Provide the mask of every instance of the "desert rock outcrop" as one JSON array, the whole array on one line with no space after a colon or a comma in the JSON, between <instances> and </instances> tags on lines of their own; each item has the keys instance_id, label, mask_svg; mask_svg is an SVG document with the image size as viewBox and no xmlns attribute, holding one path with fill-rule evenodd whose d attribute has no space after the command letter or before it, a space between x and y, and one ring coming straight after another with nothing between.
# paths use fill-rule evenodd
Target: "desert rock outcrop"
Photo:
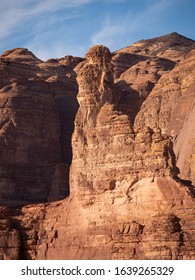
<instances>
[{"instance_id":1,"label":"desert rock outcrop","mask_svg":"<svg viewBox=\"0 0 195 280\"><path fill-rule=\"evenodd\" d=\"M68 172L60 173L64 178L60 179L64 182L64 187L55 186L56 179L56 170L60 168L68 171L72 156L70 139L74 128L74 119L78 106L76 99L77 89L75 74L71 68L51 64L42 62L26 49L14 49L4 53L0 58L0 150L1 157L0 162L0 201L1 205L17 206L31 203L46 202L49 194L52 201L52 188L59 190L57 195L55 190L54 192L58 199L65 197L69 192Z\"/></svg>"},{"instance_id":2,"label":"desert rock outcrop","mask_svg":"<svg viewBox=\"0 0 195 280\"><path fill-rule=\"evenodd\" d=\"M193 123L194 119L194 41L173 33L168 35L150 40L144 40L111 54L105 46L94 46L87 53L84 59L69 56L61 59L52 59L42 63L26 50L13 50L4 54L1 61L8 57L11 62L6 63L1 73L2 79L2 121L5 113L9 122L3 123L1 141L7 140L9 149L2 149L2 153L6 152L8 156L2 156L2 166L6 168L5 161L11 158L10 148L14 139L16 144L23 143L20 133L26 133L24 122L30 106L25 111L26 93L30 95L28 101L38 99L34 106L40 103L39 98L43 100L53 123L49 123L47 112L36 107L38 117L47 120L39 123L45 126L45 134L35 129L39 122L33 123L26 129L30 136L22 147L17 149L14 154L21 153L25 155L29 148L29 138L36 147L34 140L39 141L41 149L50 150L46 156L38 150L36 154L37 170L45 163L50 162L52 172L46 167L48 184L41 202L57 200L67 194L64 187L68 179L70 165L70 194L65 200L31 205L29 200L26 206L11 210L1 206L0 227L0 258L5 259L185 259L195 259L195 223L194 219L195 209L194 203L195 189L190 180L194 182L194 165L193 161L194 145ZM11 83L11 88L6 89L8 79L7 70L11 71L15 62L24 64L25 56L28 65L25 74L20 70L22 76L35 80L33 93L29 85L27 92L25 79L18 84ZM16 99L16 107L7 106L13 95ZM9 166L4 172L7 179L12 177ZM75 78L78 84L78 105L75 101L77 86ZM5 186L7 182L2 175L1 185ZM18 96L22 96L21 103L17 103ZM16 54L24 57L15 59ZM31 156L25 164L32 161ZM17 159L24 159L21 154ZM24 110L20 115L18 109ZM40 190L38 185L35 194ZM24 195L22 187L20 195ZM70 140L73 130L72 143ZM7 203L2 199L1 204ZM26 170L31 170L29 165Z\"/></svg>"},{"instance_id":3,"label":"desert rock outcrop","mask_svg":"<svg viewBox=\"0 0 195 280\"><path fill-rule=\"evenodd\" d=\"M135 119L135 126L146 125L153 127L159 126L163 132L173 136L174 148L176 154L178 167L180 168L181 177L190 180L195 184L194 177L195 179L194 170L194 161L193 157L195 144L194 139L193 127L194 119L194 97L195 61L195 52L194 50L185 56L185 57L173 70L166 74L161 78L144 103L143 103L141 108Z\"/></svg>"}]
</instances>

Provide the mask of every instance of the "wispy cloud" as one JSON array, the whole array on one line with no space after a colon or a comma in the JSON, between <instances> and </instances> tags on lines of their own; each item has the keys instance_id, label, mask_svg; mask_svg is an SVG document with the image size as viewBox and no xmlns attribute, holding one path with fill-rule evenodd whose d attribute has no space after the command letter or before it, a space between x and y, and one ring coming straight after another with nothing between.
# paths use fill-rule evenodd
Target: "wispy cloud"
<instances>
[{"instance_id":1,"label":"wispy cloud","mask_svg":"<svg viewBox=\"0 0 195 280\"><path fill-rule=\"evenodd\" d=\"M159 1L151 0L145 0L144 4L145 4L144 8L139 10L138 12L134 12L131 8L131 5L129 5L129 10L127 10L125 14L121 14L120 17L114 19L108 14L102 23L102 27L97 33L92 36L91 40L92 44L103 44L107 46L112 50L116 47L116 42L124 42L124 38L128 36L128 43L131 43L130 39L136 38L136 34L140 34L144 29L144 32L150 31L154 32L158 27L158 33L160 30L160 26L155 26L155 22L159 20L161 16L169 7L169 6L174 4L175 0L172 1L168 0L157 0ZM139 1L141 5L141 2L143 1Z\"/></svg>"},{"instance_id":2,"label":"wispy cloud","mask_svg":"<svg viewBox=\"0 0 195 280\"><path fill-rule=\"evenodd\" d=\"M182 8L188 1L184 5L183 0L83 0L0 0L0 52L15 47L26 47L34 53L35 55L44 60L51 57L61 57L67 54L78 55L83 56L90 46L96 44L103 44L114 50L123 47L140 39L145 39L162 34L168 33L165 27L167 25L167 13L173 24L172 14L168 11L175 13L175 9L179 4ZM172 26L178 24L178 18Z\"/></svg>"},{"instance_id":3,"label":"wispy cloud","mask_svg":"<svg viewBox=\"0 0 195 280\"><path fill-rule=\"evenodd\" d=\"M97 34L93 35L92 40L92 44L103 44L107 46L112 46L114 43L116 39L115 37L120 36L125 30L123 24L119 24L119 23L114 21L107 15L103 22L102 26L103 26L102 28Z\"/></svg>"},{"instance_id":4,"label":"wispy cloud","mask_svg":"<svg viewBox=\"0 0 195 280\"><path fill-rule=\"evenodd\" d=\"M42 14L47 15L63 9L77 7L91 2L91 0L59 0L55 1L51 0L42 1L38 0L22 0L18 1L12 0L1 0L0 5L0 13L1 21L0 36L1 40L4 37L9 36L11 32L13 32L16 28L22 24L28 23L28 22L36 19L36 17L41 17Z\"/></svg>"},{"instance_id":5,"label":"wispy cloud","mask_svg":"<svg viewBox=\"0 0 195 280\"><path fill-rule=\"evenodd\" d=\"M14 0L0 0L0 16L1 20L0 27L0 46L1 50L5 44L6 40L12 41L18 39L17 37L21 37L21 42L25 44L25 47L33 48L40 53L40 48L49 43L49 40L51 40L51 44L50 49L54 50L54 42L52 42L52 35L55 41L55 32L59 33L62 29L60 24L63 23L63 24L68 20L80 16L75 12L76 8L77 8L87 4L93 1L93 0L48 0L22 0L18 1ZM62 18L58 15L61 13L67 9L66 15L64 12ZM28 38L29 35L29 39L23 42L24 38ZM56 42L56 47L58 50L57 45L60 42Z\"/></svg>"}]
</instances>

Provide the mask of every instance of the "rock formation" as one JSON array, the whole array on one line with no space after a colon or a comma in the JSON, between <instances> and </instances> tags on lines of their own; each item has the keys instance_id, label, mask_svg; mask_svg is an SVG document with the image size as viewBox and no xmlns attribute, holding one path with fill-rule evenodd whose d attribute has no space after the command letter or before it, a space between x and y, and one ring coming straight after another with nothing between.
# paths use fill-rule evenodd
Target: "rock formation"
<instances>
[{"instance_id":1,"label":"rock formation","mask_svg":"<svg viewBox=\"0 0 195 280\"><path fill-rule=\"evenodd\" d=\"M143 126L148 125L153 128L157 126L160 127L163 132L173 136L174 148L176 154L178 167L180 168L181 177L190 180L195 184L194 164L195 164L193 157L195 141L194 140L193 126L194 118L194 97L195 61L195 52L194 50L185 56L185 57L173 70L163 76L152 91L149 96L143 104L139 112L136 117L135 126L140 126L140 122Z\"/></svg>"},{"instance_id":2,"label":"rock formation","mask_svg":"<svg viewBox=\"0 0 195 280\"><path fill-rule=\"evenodd\" d=\"M86 56L87 62L79 69L77 79L79 86L78 101L80 105L75 122L75 129L72 141L74 149L72 166L71 167L71 179L72 192L77 188L79 194L86 192L96 193L115 189L117 182L127 177L136 180L144 177L169 175L176 172L173 163L171 142L168 137L161 135L161 130L157 128L153 131L148 127L134 131L127 114L122 113L118 104L114 104L115 98L113 76L111 62L111 55L108 49L102 46L91 48Z\"/></svg>"},{"instance_id":3,"label":"rock formation","mask_svg":"<svg viewBox=\"0 0 195 280\"><path fill-rule=\"evenodd\" d=\"M59 189L55 195L55 199L63 198L69 193L68 172L72 156L70 139L74 128L74 118L79 105L76 100L77 88L75 77L75 73L69 68L42 62L26 49L14 49L4 53L0 58L0 150L1 155L0 164L0 201L1 205L17 206L31 203L46 202L49 195L52 201L52 188ZM68 170L60 173L62 175L63 187L58 185L56 178L59 169Z\"/></svg>"},{"instance_id":4,"label":"rock formation","mask_svg":"<svg viewBox=\"0 0 195 280\"><path fill-rule=\"evenodd\" d=\"M94 45L87 53L85 59L68 57L41 62L26 50L13 50L4 54L1 59L12 60L1 70L2 81L2 120L7 117L7 122L2 122L1 137L2 158L1 165L5 169L1 176L2 195L4 191L8 200L1 199L0 220L0 259L7 259L195 259L195 223L194 219L195 209L194 202L195 188L190 181L194 182L194 113L194 76L195 70L194 41L175 33L149 40L144 40L111 54L107 47ZM26 201L27 206L10 209L4 205L16 206L25 203L24 189L22 184L8 184L9 177L15 180L23 174L17 166L22 162L27 170L43 170L41 180L48 180L40 201L56 201L30 205L29 202L38 202L37 198L41 185L35 183L31 199ZM23 80L16 85L12 82L7 91L8 77L7 70L11 71L15 62L21 64L28 63L27 71L21 70L21 76L36 80L31 87ZM70 194L66 199L58 201L65 192L70 162ZM21 197L15 195L15 200L4 186L11 186L16 191L21 189ZM30 146L37 147L36 158L25 157ZM11 153L15 155L14 167L17 172L9 173L11 161ZM76 90L76 77L79 88L77 97L79 105L75 102ZM28 117L34 105L37 113L31 115L31 124ZM47 122L33 122L36 115L41 120L45 118ZM47 110L39 108L42 100ZM70 140L73 129L72 144L72 155ZM25 129L25 119L30 125ZM23 134L31 137L23 140ZM31 168L32 161L38 164ZM15 103L11 103L14 95L16 99ZM35 96L39 99L33 103ZM47 112L51 118L49 123ZM76 119L73 118L77 109ZM15 148L14 153L9 147ZM31 178L37 178L33 173ZM32 186L28 184L27 191ZM19 96L21 103L17 103Z\"/></svg>"},{"instance_id":5,"label":"rock formation","mask_svg":"<svg viewBox=\"0 0 195 280\"><path fill-rule=\"evenodd\" d=\"M19 230L14 228L12 221L10 219L10 214L11 216L10 210L6 207L0 207L0 260L15 260L20 259L21 253L20 248L21 250L21 243L20 232Z\"/></svg>"}]
</instances>

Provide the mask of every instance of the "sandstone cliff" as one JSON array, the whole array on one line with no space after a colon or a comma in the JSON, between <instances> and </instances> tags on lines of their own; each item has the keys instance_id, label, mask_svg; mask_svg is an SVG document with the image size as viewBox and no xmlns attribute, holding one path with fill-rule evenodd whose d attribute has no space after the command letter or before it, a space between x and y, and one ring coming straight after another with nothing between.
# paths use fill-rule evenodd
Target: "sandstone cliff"
<instances>
[{"instance_id":1,"label":"sandstone cliff","mask_svg":"<svg viewBox=\"0 0 195 280\"><path fill-rule=\"evenodd\" d=\"M1 72L2 80L2 97L7 98L7 103L3 101L2 120L5 115L8 121L3 123L1 141L6 141L8 149L2 147L2 167L6 170L1 174L2 194L6 194L6 199L1 199L0 234L0 258L5 259L189 259L195 259L195 225L194 216L195 212L194 201L195 189L189 180L194 181L194 107L194 41L174 33L159 38L144 40L112 54L105 46L94 46L87 53L85 59L69 57L41 62L26 50L13 50L3 55L1 60L10 59ZM15 156L14 166L25 164L27 170L43 170L41 180L47 179L47 186L41 194L40 201L50 200L59 200L65 192L68 173L68 167L71 162L70 175L70 195L66 199L54 202L30 205L15 210L3 206L37 202L40 184L26 185L27 191L25 199L24 184L7 184L10 177L16 183L18 177L23 176L22 172L9 173L11 161L11 154ZM21 77L26 77L29 70L28 83L23 80L15 86L11 83L12 89L5 90L5 85L10 84L7 72L16 63L29 64L26 71L21 70ZM21 97L20 107L8 105L12 96ZM25 157L32 147L40 147L34 154L35 158ZM36 114L29 110L42 103L39 99L43 100L46 110L36 107ZM9 189L21 190L21 197L8 192ZM33 121L36 115L41 119L42 129L37 129L39 122ZM36 95L38 102L28 103L25 111L26 100L34 100ZM33 86L26 87L31 78L35 79ZM76 79L79 87L77 98L79 105L75 102L77 88ZM30 135L24 142L22 137L26 132ZM29 186L33 186L34 190L29 198ZM74 128L72 143L72 156L71 151L70 138ZM18 80L18 72L10 72L15 74ZM25 123L30 124L25 130ZM34 172L32 178L37 179ZM15 150L10 152L12 145ZM31 112L30 122L28 116ZM39 164L34 166L31 162ZM75 121L75 113L78 108ZM6 190L7 185L11 187Z\"/></svg>"},{"instance_id":2,"label":"sandstone cliff","mask_svg":"<svg viewBox=\"0 0 195 280\"><path fill-rule=\"evenodd\" d=\"M184 58L173 70L166 74L161 78L144 103L143 103L141 108L135 119L135 126L148 125L151 127L160 127L163 132L173 136L174 148L176 154L178 167L180 168L181 177L184 179L189 179L195 184L194 164L195 164L193 156L195 143L193 130L194 128L194 100L195 58L195 52L194 50L187 54Z\"/></svg>"},{"instance_id":3,"label":"sandstone cliff","mask_svg":"<svg viewBox=\"0 0 195 280\"><path fill-rule=\"evenodd\" d=\"M0 58L0 137L0 151L1 155L0 164L0 201L1 205L7 205L11 206L24 205L29 203L46 202L49 196L50 200L64 198L69 192L68 174L72 156L70 139L74 128L74 120L78 105L76 100L77 88L75 77L75 73L68 67L53 64L49 62L44 63L38 59L30 52L26 49L14 49L4 53Z\"/></svg>"}]
</instances>

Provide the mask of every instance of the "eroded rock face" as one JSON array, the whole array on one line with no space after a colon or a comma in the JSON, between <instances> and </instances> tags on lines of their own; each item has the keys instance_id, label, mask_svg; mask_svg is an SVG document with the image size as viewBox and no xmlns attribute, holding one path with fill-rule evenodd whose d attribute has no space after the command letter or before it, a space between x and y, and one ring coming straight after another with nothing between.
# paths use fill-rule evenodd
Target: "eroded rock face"
<instances>
[{"instance_id":1,"label":"eroded rock face","mask_svg":"<svg viewBox=\"0 0 195 280\"><path fill-rule=\"evenodd\" d=\"M163 133L173 136L173 144L180 172L180 177L184 179L190 180L194 183L194 161L193 157L194 151L193 125L194 83L194 52L195 42L176 33L172 33L161 37L147 40L142 40L118 51L113 56L115 76L115 81L119 87L118 90L119 94L120 109L128 115L131 122L134 123L135 128L141 126L148 126L152 128L160 127Z\"/></svg>"},{"instance_id":2,"label":"eroded rock face","mask_svg":"<svg viewBox=\"0 0 195 280\"><path fill-rule=\"evenodd\" d=\"M160 128L153 128L145 127L134 130L128 120L128 116L117 110L117 104L114 105L112 72L109 57L109 50L102 46L92 47L87 56L87 62L80 67L77 78L79 85L79 91L78 98L80 106L75 123L75 131L73 137L73 162L71 168L71 197L64 204L66 216L61 224L64 228L65 234L62 238L58 237L54 242L49 243L43 251L39 247L38 254L40 258L53 258L56 253L58 258L91 259L177 259L194 258L194 254L189 247L194 248L193 237L188 238L187 232L191 232L194 223L190 211L194 212L194 188L185 186L177 180L178 169L176 167L172 143L169 137L162 134ZM77 216L75 225L71 209L76 209ZM187 216L191 224L184 224ZM64 248L63 253L56 248ZM101 53L101 60L97 54ZM166 248L167 241L169 244Z\"/></svg>"},{"instance_id":3,"label":"eroded rock face","mask_svg":"<svg viewBox=\"0 0 195 280\"><path fill-rule=\"evenodd\" d=\"M195 47L195 43L194 40L192 40L181 35L175 32L169 34L155 38L150 39L146 40L141 40L129 46L118 51L119 52L124 52L146 56L153 57L155 56L168 59L172 61L176 61L176 62L180 61L183 57Z\"/></svg>"},{"instance_id":4,"label":"eroded rock face","mask_svg":"<svg viewBox=\"0 0 195 280\"><path fill-rule=\"evenodd\" d=\"M115 188L115 183L128 175L131 178L138 179L144 177L170 175L172 172L176 174L175 166L173 166L172 149L172 144L168 137L161 135L161 130L157 128L153 131L148 127L134 131L128 118L128 115L122 113L114 102L115 98L113 95L114 85L112 76L113 74L111 66L111 56L108 50L102 46L98 46L92 48L86 55L87 61L77 73L77 78L79 85L78 99L80 106L75 122L75 131L73 137L73 145L74 149L73 158L73 162L71 168L71 184L80 194L82 191L99 192Z\"/></svg>"},{"instance_id":5,"label":"eroded rock face","mask_svg":"<svg viewBox=\"0 0 195 280\"><path fill-rule=\"evenodd\" d=\"M10 218L11 214L9 209L5 207L0 207L0 260L16 260L20 259L21 247L21 240L20 231L14 227L14 226Z\"/></svg>"},{"instance_id":6,"label":"eroded rock face","mask_svg":"<svg viewBox=\"0 0 195 280\"><path fill-rule=\"evenodd\" d=\"M20 247L18 255L22 259L195 259L195 238L194 233L195 223L194 219L195 209L194 203L195 191L194 186L188 181L182 170L180 175L176 159L183 163L185 146L192 143L186 151L190 156L193 145L193 91L194 56L193 51L189 53L194 41L186 41L183 37L178 40L178 33L148 41L142 41L112 56L107 48L103 46L94 46L88 52L84 60L74 68L77 73L77 81L79 85L78 101L80 106L75 121L75 130L72 138L73 156L70 172L70 196L63 200L46 204L28 205L10 213L7 217L12 226L9 230L17 229L20 235L16 248ZM65 181L61 174L68 174L67 160L56 162L51 182L52 188L49 193L49 199L62 195L62 191ZM58 78L48 77L52 89L59 98L64 95L57 95L63 90L63 82ZM41 65L49 69L59 62L53 60ZM60 120L65 120L63 110L57 102L57 111L61 108L62 112ZM8 248L3 247L2 258L6 258L4 254ZM179 45L175 45L176 39ZM142 50L147 46L148 50ZM17 258L15 254L11 258ZM66 60L72 61L71 57Z\"/></svg>"},{"instance_id":7,"label":"eroded rock face","mask_svg":"<svg viewBox=\"0 0 195 280\"><path fill-rule=\"evenodd\" d=\"M59 65L55 66L42 62L26 49L14 49L4 53L0 58L0 74L1 78L0 85L0 152L1 156L0 163L0 201L1 205L17 206L30 203L45 202L50 192L50 200L54 200L51 189L56 187L54 186L56 169L59 164L66 164L70 166L72 155L70 139L74 128L74 119L78 106L76 99L77 89L75 78L75 73L69 68L63 68ZM61 172L62 180L67 182L54 197L59 199L67 195L69 186L68 177L66 174Z\"/></svg>"},{"instance_id":8,"label":"eroded rock face","mask_svg":"<svg viewBox=\"0 0 195 280\"><path fill-rule=\"evenodd\" d=\"M152 128L157 126L161 128L163 132L173 136L174 148L178 164L182 178L190 180L194 183L195 182L193 153L195 141L194 140L193 126L194 120L194 93L195 65L195 51L193 50L170 72L162 77L143 104L135 120L135 126L146 125L152 127Z\"/></svg>"},{"instance_id":9,"label":"eroded rock face","mask_svg":"<svg viewBox=\"0 0 195 280\"><path fill-rule=\"evenodd\" d=\"M195 47L195 42L187 38L176 33L172 33L167 35L152 39L139 41L127 47L117 51L113 54L112 61L114 68L114 74L115 82L118 87L117 92L119 97L120 109L129 116L130 122L134 123L135 119L141 108L142 104L156 85L162 76L166 73L168 74L176 65L181 60Z\"/></svg>"}]
</instances>

